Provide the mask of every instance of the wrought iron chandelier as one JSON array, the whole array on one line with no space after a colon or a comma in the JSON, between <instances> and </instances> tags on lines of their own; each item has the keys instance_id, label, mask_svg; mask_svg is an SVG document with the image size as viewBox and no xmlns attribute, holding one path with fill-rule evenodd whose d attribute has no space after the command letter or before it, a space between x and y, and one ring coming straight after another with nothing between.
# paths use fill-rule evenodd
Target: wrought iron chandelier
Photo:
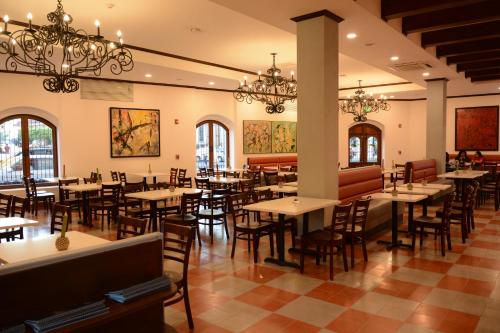
<instances>
[{"instance_id":1,"label":"wrought iron chandelier","mask_svg":"<svg viewBox=\"0 0 500 333\"><path fill-rule=\"evenodd\" d=\"M9 16L3 16L4 28L0 28L0 55L7 55L5 66L7 70L17 71L18 67L30 69L39 75L51 76L43 81L44 88L50 92L72 93L79 89L79 83L75 78L81 74L90 72L99 77L102 68L109 64L110 71L116 75L133 69L134 64L130 50L124 47L121 31L117 31L118 43L107 41L100 33L100 22L96 19L95 24L97 31L97 35L89 35L84 30L71 27L73 19L68 13L64 12L62 0L58 0L56 11L47 14L47 19L52 24L35 28L32 24L32 14L28 13L29 26L25 29L12 32L8 30Z\"/></svg>"},{"instance_id":2,"label":"wrought iron chandelier","mask_svg":"<svg viewBox=\"0 0 500 333\"><path fill-rule=\"evenodd\" d=\"M273 66L266 70L266 75L263 75L259 70L258 75L258 79L248 84L246 75L243 82L240 82L240 86L233 93L234 98L239 102L245 101L250 104L255 100L266 104L266 112L272 114L277 113L281 113L285 111L284 102L289 101L293 102L297 97L297 82L294 78L294 73L291 71L291 79L281 76L281 70L276 67L275 60L277 53L270 53L273 57Z\"/></svg>"},{"instance_id":3,"label":"wrought iron chandelier","mask_svg":"<svg viewBox=\"0 0 500 333\"><path fill-rule=\"evenodd\" d=\"M349 96L343 101L339 103L339 110L343 113L349 113L354 115L354 122L363 122L367 121L367 115L370 113L375 113L381 110L386 111L390 110L390 106L387 100L387 96L382 95L378 98L374 98L372 94L366 94L361 85L361 80L359 80L359 88L355 91L355 95L353 97Z\"/></svg>"}]
</instances>

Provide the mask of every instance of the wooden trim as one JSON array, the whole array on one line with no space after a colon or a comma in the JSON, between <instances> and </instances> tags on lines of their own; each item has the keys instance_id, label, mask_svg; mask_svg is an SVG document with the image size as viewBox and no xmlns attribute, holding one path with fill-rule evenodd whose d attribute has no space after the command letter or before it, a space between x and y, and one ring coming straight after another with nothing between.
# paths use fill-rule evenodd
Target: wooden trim
<instances>
[{"instance_id":1,"label":"wooden trim","mask_svg":"<svg viewBox=\"0 0 500 333\"><path fill-rule=\"evenodd\" d=\"M380 87L391 86L400 85L413 84L413 82L397 82L393 83L389 83L372 85L361 86L362 89L363 88L369 88ZM349 90L353 90L361 88L357 85L356 87L351 87L341 88L337 89L340 91Z\"/></svg>"},{"instance_id":2,"label":"wooden trim","mask_svg":"<svg viewBox=\"0 0 500 333\"><path fill-rule=\"evenodd\" d=\"M295 17L291 18L291 20L297 23L303 21L319 17L323 17L324 16L329 18L333 20L338 23L342 22L344 20L343 18L336 15L330 11L325 9L319 11L310 13Z\"/></svg>"},{"instance_id":3,"label":"wooden trim","mask_svg":"<svg viewBox=\"0 0 500 333\"><path fill-rule=\"evenodd\" d=\"M443 78L438 78L426 79L423 81L427 82L440 81L444 81L448 82L449 80L449 79L442 77Z\"/></svg>"},{"instance_id":4,"label":"wooden trim","mask_svg":"<svg viewBox=\"0 0 500 333\"><path fill-rule=\"evenodd\" d=\"M226 125L221 122L216 120L211 119L209 120L205 120L200 122L196 124L196 129L199 129L197 128L206 124L208 125L209 133L208 135L209 139L208 146L209 144L209 167L213 167L215 168L214 164L213 143L213 125L216 124L224 129L226 133L226 167L228 163L230 158L230 150L229 133L230 133L229 129Z\"/></svg>"}]
</instances>

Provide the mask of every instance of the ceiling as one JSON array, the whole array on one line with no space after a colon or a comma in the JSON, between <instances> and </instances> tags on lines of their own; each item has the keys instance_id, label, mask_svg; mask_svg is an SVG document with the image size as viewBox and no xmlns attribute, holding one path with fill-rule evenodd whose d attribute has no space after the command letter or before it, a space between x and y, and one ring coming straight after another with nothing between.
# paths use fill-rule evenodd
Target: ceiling
<instances>
[{"instance_id":1,"label":"ceiling","mask_svg":"<svg viewBox=\"0 0 500 333\"><path fill-rule=\"evenodd\" d=\"M93 23L95 19L100 19L102 35L110 39L118 29L123 31L126 44L201 60L254 72L267 69L271 64L270 52L278 52L277 64L285 73L296 68L296 25L290 18L323 9L327 9L344 18L340 26L339 87L356 87L361 79L364 85L375 85L409 81L414 83L366 89L376 94L382 93L400 98L425 98L425 82L421 72L428 71L431 78L444 77L450 79L448 95L457 95L499 92L500 79L473 84L465 75L469 72L447 65L445 58L440 59L435 55L434 46L423 48L420 44L420 32L406 36L402 33L404 16L388 17L388 22L381 19L381 0L294 0L255 0L251 1L233 0L147 0L147 7L142 0L85 0L63 0L64 9L73 16L75 26L91 32L95 29ZM120 75L119 79L199 86L224 89L234 89L245 74L240 71L172 58L146 52L133 51L136 64L134 71ZM45 14L55 9L56 0L0 0L1 15L8 13L11 19L25 22L28 10L34 14L33 24L46 24ZM424 70L404 71L393 70L390 66L410 62L417 62L433 66ZM473 2L460 0L406 0L405 2L445 3L458 2ZM353 40L344 38L348 32L354 32L359 36ZM389 58L395 55L399 56L399 60L393 63ZM353 92L342 90L340 96L345 96ZM152 74L152 78L144 78L146 73Z\"/></svg>"}]
</instances>

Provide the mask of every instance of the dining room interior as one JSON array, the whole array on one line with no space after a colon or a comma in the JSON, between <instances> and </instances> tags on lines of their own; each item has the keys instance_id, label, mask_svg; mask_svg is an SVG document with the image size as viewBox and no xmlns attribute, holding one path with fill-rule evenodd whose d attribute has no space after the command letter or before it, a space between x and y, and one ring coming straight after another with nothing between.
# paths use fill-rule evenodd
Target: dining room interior
<instances>
[{"instance_id":1,"label":"dining room interior","mask_svg":"<svg viewBox=\"0 0 500 333\"><path fill-rule=\"evenodd\" d=\"M330 1L152 0L146 1L0 0L0 332L402 332L500 332L500 164L499 131L500 79L500 3L496 0L348 0Z\"/></svg>"}]
</instances>

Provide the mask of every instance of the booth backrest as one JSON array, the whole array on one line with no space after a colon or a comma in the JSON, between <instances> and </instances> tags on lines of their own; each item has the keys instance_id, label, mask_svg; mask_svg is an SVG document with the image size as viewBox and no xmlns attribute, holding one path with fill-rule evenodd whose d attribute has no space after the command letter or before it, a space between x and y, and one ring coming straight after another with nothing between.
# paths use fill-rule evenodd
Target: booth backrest
<instances>
[{"instance_id":1,"label":"booth backrest","mask_svg":"<svg viewBox=\"0 0 500 333\"><path fill-rule=\"evenodd\" d=\"M83 249L27 261L0 266L0 331L4 328L19 324L29 319L40 319L59 311L67 310L104 299L104 294L110 291L118 290L159 277L163 274L163 258L161 234L157 233L129 239L111 242L107 244L90 247Z\"/></svg>"},{"instance_id":2,"label":"booth backrest","mask_svg":"<svg viewBox=\"0 0 500 333\"><path fill-rule=\"evenodd\" d=\"M252 157L247 157L247 163L250 168L255 167L263 167L261 168L270 167L293 166L297 165L297 155L290 156L292 155L285 156L274 156Z\"/></svg>"},{"instance_id":3,"label":"booth backrest","mask_svg":"<svg viewBox=\"0 0 500 333\"><path fill-rule=\"evenodd\" d=\"M370 166L368 167L346 169L339 172L339 200L345 202L357 199L363 196L382 191L382 183L381 170L380 166Z\"/></svg>"},{"instance_id":4,"label":"booth backrest","mask_svg":"<svg viewBox=\"0 0 500 333\"><path fill-rule=\"evenodd\" d=\"M483 154L483 158L484 162L489 163L500 163L500 155L496 154ZM458 154L452 153L454 154L449 154L450 158L450 161L453 161L455 159ZM468 152L468 156L471 160L473 157L475 152Z\"/></svg>"},{"instance_id":5,"label":"booth backrest","mask_svg":"<svg viewBox=\"0 0 500 333\"><path fill-rule=\"evenodd\" d=\"M436 161L433 159L424 160L412 161L406 163L405 170L405 183L408 183L410 179L410 171L412 175L412 182L418 182L423 180L425 175L425 179L430 182L438 180L437 175Z\"/></svg>"}]
</instances>

